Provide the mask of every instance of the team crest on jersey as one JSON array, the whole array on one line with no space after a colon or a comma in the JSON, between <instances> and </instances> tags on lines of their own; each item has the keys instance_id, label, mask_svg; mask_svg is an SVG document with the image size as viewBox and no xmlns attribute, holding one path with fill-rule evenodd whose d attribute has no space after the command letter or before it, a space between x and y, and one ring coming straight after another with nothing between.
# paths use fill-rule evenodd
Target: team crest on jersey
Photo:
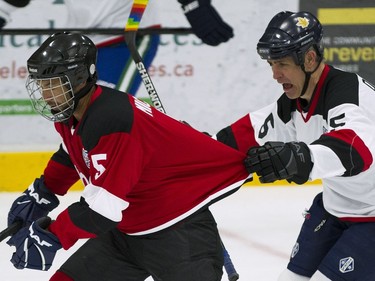
<instances>
[{"instance_id":1,"label":"team crest on jersey","mask_svg":"<svg viewBox=\"0 0 375 281\"><path fill-rule=\"evenodd\" d=\"M88 155L88 151L83 148L82 151L82 156L85 163L88 169L89 168L90 170L90 160Z\"/></svg>"},{"instance_id":2,"label":"team crest on jersey","mask_svg":"<svg viewBox=\"0 0 375 281\"><path fill-rule=\"evenodd\" d=\"M297 23L296 25L305 29L306 28L309 26L309 20L305 17L301 18L303 17L298 17L297 19Z\"/></svg>"},{"instance_id":3,"label":"team crest on jersey","mask_svg":"<svg viewBox=\"0 0 375 281\"><path fill-rule=\"evenodd\" d=\"M299 244L300 243L296 242L292 250L291 254L291 258L294 258L299 251Z\"/></svg>"},{"instance_id":4,"label":"team crest on jersey","mask_svg":"<svg viewBox=\"0 0 375 281\"><path fill-rule=\"evenodd\" d=\"M354 259L351 257L345 257L347 258L340 259L339 266L339 268L340 272L345 273L346 273L350 272L354 270Z\"/></svg>"}]
</instances>

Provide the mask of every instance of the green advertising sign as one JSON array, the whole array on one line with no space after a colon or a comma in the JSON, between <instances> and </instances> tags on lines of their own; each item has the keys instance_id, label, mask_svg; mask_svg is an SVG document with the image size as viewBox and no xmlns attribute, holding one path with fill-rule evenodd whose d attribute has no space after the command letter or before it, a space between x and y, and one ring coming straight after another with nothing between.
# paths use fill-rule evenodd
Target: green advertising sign
<instances>
[{"instance_id":1,"label":"green advertising sign","mask_svg":"<svg viewBox=\"0 0 375 281\"><path fill-rule=\"evenodd\" d=\"M35 114L35 112L32 107L30 100L1 100L0 98L0 115L28 115Z\"/></svg>"}]
</instances>

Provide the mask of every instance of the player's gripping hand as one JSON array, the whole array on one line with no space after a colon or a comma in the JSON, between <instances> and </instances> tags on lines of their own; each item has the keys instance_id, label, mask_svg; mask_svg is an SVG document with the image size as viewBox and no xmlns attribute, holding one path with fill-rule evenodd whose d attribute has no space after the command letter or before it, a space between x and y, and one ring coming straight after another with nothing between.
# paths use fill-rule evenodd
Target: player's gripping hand
<instances>
[{"instance_id":1,"label":"player's gripping hand","mask_svg":"<svg viewBox=\"0 0 375 281\"><path fill-rule=\"evenodd\" d=\"M260 182L265 183L270 183L279 180L285 179L289 182L294 182L298 184L302 184L308 181L313 164L311 160L310 150L306 144L302 142L290 142L286 143L280 142L267 142L262 146L250 148L244 163L249 173L256 173L259 177Z\"/></svg>"},{"instance_id":2,"label":"player's gripping hand","mask_svg":"<svg viewBox=\"0 0 375 281\"><path fill-rule=\"evenodd\" d=\"M39 218L46 216L47 214L59 205L59 201L56 195L51 192L44 184L44 176L38 178L25 190L23 194L14 201L8 214L8 226L12 225L16 221L22 221L24 226L29 226L31 223Z\"/></svg>"},{"instance_id":3,"label":"player's gripping hand","mask_svg":"<svg viewBox=\"0 0 375 281\"><path fill-rule=\"evenodd\" d=\"M32 223L31 226L22 228L21 230L11 237L11 238L7 243L11 246L16 246L16 252L12 256L11 261L16 269L22 269L26 268L47 271L51 266L57 251L62 248L58 238L50 232L47 229L51 222L50 217L43 217Z\"/></svg>"},{"instance_id":4,"label":"player's gripping hand","mask_svg":"<svg viewBox=\"0 0 375 281\"><path fill-rule=\"evenodd\" d=\"M227 41L233 37L233 31L232 27L222 20L222 18L211 4L211 0L178 0L178 2L182 4L182 8L186 17L190 24L195 35L201 39L204 43L212 46L216 46L223 42Z\"/></svg>"}]
</instances>

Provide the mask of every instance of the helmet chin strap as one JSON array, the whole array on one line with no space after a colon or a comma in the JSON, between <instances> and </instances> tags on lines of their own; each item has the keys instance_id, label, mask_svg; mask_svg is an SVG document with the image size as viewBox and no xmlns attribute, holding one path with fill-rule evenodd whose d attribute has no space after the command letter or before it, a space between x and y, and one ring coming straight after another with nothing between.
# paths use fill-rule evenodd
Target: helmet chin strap
<instances>
[{"instance_id":1,"label":"helmet chin strap","mask_svg":"<svg viewBox=\"0 0 375 281\"><path fill-rule=\"evenodd\" d=\"M73 98L74 100L74 105L72 109L71 107L71 110L65 112L64 114L67 118L63 123L67 124L69 123L69 119L73 114L77 107L80 99L84 97L87 93L88 94L91 89L95 84L96 82L96 78L87 80L87 82L85 86L76 93L75 93Z\"/></svg>"},{"instance_id":2,"label":"helmet chin strap","mask_svg":"<svg viewBox=\"0 0 375 281\"><path fill-rule=\"evenodd\" d=\"M88 79L86 85L76 93L74 93L74 105L73 112L75 111L78 105L80 99L86 95L91 89L95 84L97 79L96 78L96 73L95 76L91 78Z\"/></svg>"},{"instance_id":3,"label":"helmet chin strap","mask_svg":"<svg viewBox=\"0 0 375 281\"><path fill-rule=\"evenodd\" d=\"M303 88L301 92L300 97L304 95L306 91L312 74L317 70L320 65L322 61L322 57L320 57L317 65L313 71L309 72L306 71L304 65L305 64L302 64L300 65L302 70L305 74L305 80Z\"/></svg>"}]
</instances>

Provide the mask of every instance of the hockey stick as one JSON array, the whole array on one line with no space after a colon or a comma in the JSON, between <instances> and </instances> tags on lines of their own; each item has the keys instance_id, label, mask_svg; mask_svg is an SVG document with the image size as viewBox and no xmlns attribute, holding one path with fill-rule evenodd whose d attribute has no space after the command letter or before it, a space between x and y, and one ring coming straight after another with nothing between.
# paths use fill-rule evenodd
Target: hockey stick
<instances>
[{"instance_id":1,"label":"hockey stick","mask_svg":"<svg viewBox=\"0 0 375 281\"><path fill-rule=\"evenodd\" d=\"M7 238L7 237L12 235L18 232L22 227L22 223L21 221L17 221L2 231L0 233L0 242Z\"/></svg>"},{"instance_id":2,"label":"hockey stick","mask_svg":"<svg viewBox=\"0 0 375 281\"><path fill-rule=\"evenodd\" d=\"M136 46L135 39L138 28L140 22L148 2L148 0L135 0L132 7L125 29L125 35L124 35L126 43L140 75L141 75L142 81L145 86L152 103L155 108L161 112L166 113L166 112L157 93L152 81L144 64L142 58L139 53Z\"/></svg>"},{"instance_id":3,"label":"hockey stick","mask_svg":"<svg viewBox=\"0 0 375 281\"><path fill-rule=\"evenodd\" d=\"M231 281L235 281L239 279L239 275L234 267L234 265L227 250L226 249L222 241L220 239L223 250L224 260L224 267L228 276L228 280Z\"/></svg>"},{"instance_id":4,"label":"hockey stick","mask_svg":"<svg viewBox=\"0 0 375 281\"><path fill-rule=\"evenodd\" d=\"M125 29L125 40L131 55L141 76L143 82L155 108L164 113L166 112L157 93L155 88L141 57L137 49L135 42L135 38L138 28L140 22L148 2L148 0L134 0L132 8ZM229 254L221 240L221 244L223 249L224 263L224 267L226 272L228 276L229 281L235 281L239 279L239 274L237 273L231 260Z\"/></svg>"}]
</instances>

